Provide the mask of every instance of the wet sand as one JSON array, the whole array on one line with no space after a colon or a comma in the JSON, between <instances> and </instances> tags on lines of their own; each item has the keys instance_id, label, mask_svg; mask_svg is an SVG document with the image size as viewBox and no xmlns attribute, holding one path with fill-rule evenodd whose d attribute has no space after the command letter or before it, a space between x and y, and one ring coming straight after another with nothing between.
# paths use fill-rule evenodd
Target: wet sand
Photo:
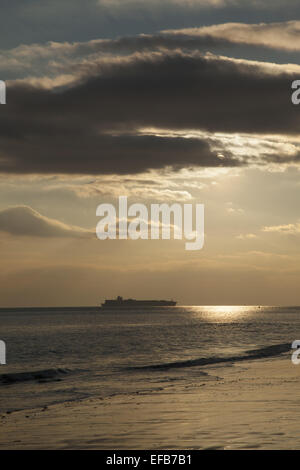
<instances>
[{"instance_id":1,"label":"wet sand","mask_svg":"<svg viewBox=\"0 0 300 470\"><path fill-rule=\"evenodd\" d=\"M286 353L283 357L267 360L258 360L220 367L199 368L199 372L204 370L217 379L191 387L185 385L169 387L150 393L116 396L104 399L92 399L49 406L48 408L14 412L0 415L0 449L210 449L300 449L300 367L291 364L290 355Z\"/></svg>"}]
</instances>

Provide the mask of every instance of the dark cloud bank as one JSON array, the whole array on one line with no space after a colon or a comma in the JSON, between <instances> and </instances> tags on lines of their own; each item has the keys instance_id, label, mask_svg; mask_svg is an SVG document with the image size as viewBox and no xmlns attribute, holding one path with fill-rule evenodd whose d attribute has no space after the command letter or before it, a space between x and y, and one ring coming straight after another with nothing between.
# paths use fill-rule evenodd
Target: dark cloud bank
<instances>
[{"instance_id":1,"label":"dark cloud bank","mask_svg":"<svg viewBox=\"0 0 300 470\"><path fill-rule=\"evenodd\" d=\"M214 132L236 132L298 135L300 120L299 108L291 104L291 82L298 77L292 74L266 71L263 67L243 62L239 63L215 57L203 57L199 53L187 54L181 52L140 54L130 59L126 58L99 65L86 63L84 70L76 70L80 79L70 87L48 90L23 84L12 84L8 89L8 104L0 107L0 171L14 173L83 173L90 174L113 173L137 173L151 168L199 166L236 166L247 164L247 158L242 161L225 151L221 160L215 151L210 148L208 141L194 138L176 138L137 134L138 129L152 127L178 130L199 129Z\"/></svg>"}]
</instances>

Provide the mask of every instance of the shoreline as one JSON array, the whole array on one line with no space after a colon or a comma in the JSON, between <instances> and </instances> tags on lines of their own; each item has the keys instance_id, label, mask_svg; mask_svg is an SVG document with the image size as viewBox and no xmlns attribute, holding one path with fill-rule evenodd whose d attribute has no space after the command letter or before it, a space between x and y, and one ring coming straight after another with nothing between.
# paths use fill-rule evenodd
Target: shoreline
<instances>
[{"instance_id":1,"label":"shoreline","mask_svg":"<svg viewBox=\"0 0 300 470\"><path fill-rule=\"evenodd\" d=\"M300 413L298 409L300 394L300 369L291 363L290 353L279 358L263 359L224 366L206 367L199 368L199 374L204 371L218 379L193 386L177 385L157 391L113 396L105 399L96 398L67 402L36 409L17 411L8 414L2 413L0 417L1 436L0 441L0 449L139 449L300 449Z\"/></svg>"}]
</instances>

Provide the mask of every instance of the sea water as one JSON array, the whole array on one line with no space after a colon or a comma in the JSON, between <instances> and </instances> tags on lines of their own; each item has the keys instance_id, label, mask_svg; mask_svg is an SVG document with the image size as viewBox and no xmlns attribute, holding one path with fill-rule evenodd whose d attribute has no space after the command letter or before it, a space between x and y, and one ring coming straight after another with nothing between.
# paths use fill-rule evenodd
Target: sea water
<instances>
[{"instance_id":1,"label":"sea water","mask_svg":"<svg viewBox=\"0 0 300 470\"><path fill-rule=\"evenodd\" d=\"M176 391L176 385L192 386L215 380L214 374L210 374L210 368L227 366L236 362L264 358L273 358L289 350L293 341L300 338L300 307L218 306L179 307L104 311L94 307L70 308L0 309L0 339L6 342L6 365L0 365L0 411L3 412L47 406L51 404L90 398L104 398L115 395L141 393L150 393L167 388Z\"/></svg>"}]
</instances>

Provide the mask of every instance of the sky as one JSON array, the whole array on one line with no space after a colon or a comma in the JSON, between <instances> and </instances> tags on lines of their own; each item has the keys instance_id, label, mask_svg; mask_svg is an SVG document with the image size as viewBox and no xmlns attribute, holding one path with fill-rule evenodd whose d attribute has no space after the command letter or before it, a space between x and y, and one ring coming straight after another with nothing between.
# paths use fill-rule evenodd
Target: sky
<instances>
[{"instance_id":1,"label":"sky","mask_svg":"<svg viewBox=\"0 0 300 470\"><path fill-rule=\"evenodd\" d=\"M1 307L96 305L105 299L117 296L144 298L173 298L183 305L239 304L300 305L300 211L300 107L291 103L292 82L300 78L300 5L298 1L259 0L251 2L243 0L147 0L3 0L1 5L0 78L7 84L7 105L0 105L0 303ZM117 204L119 196L127 195L129 203L205 204L205 240L203 250L185 251L185 240L100 240L96 238L97 206L103 203Z\"/></svg>"}]
</instances>

